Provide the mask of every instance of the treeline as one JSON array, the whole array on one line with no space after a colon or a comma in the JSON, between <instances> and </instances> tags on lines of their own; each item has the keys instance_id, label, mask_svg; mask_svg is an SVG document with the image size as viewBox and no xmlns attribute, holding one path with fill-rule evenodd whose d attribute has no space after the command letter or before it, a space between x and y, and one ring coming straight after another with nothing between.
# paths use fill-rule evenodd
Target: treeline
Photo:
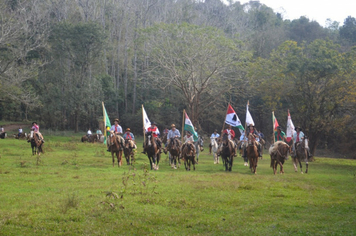
<instances>
[{"instance_id":1,"label":"treeline","mask_svg":"<svg viewBox=\"0 0 356 236\"><path fill-rule=\"evenodd\" d=\"M288 108L296 125L301 126L310 138L313 151L317 147L332 148L338 151L353 151L356 130L355 121L355 69L356 19L349 15L342 24L329 20L326 28L304 17L292 21L287 20L267 6L255 1L244 4L238 2L225 5L219 0L196 1L192 0L43 0L0 0L0 120L35 120L44 128L81 131L97 128L102 115L101 100L105 103L110 118L119 118L124 127L129 127L136 133L141 133L142 125L141 104L144 104L149 117L163 127L175 123L180 126L182 110L186 109L194 124L203 132L210 133L215 129L221 129L225 114L227 103L231 103L244 123L246 102L250 100L250 110L259 130L267 134L271 133L272 127L271 110L285 129Z\"/></svg>"}]
</instances>

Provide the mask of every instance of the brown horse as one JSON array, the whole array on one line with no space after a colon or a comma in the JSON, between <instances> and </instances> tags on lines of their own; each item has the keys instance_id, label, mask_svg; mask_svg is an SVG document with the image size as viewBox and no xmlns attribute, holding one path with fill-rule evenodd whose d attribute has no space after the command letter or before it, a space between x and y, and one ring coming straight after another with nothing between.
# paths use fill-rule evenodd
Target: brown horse
<instances>
[{"instance_id":1,"label":"brown horse","mask_svg":"<svg viewBox=\"0 0 356 236\"><path fill-rule=\"evenodd\" d=\"M220 154L223 161L223 163L225 166L225 171L231 171L232 169L233 163L233 159L235 154L235 150L234 146L230 140L229 139L227 134L225 133L222 138L221 145L221 149Z\"/></svg>"},{"instance_id":2,"label":"brown horse","mask_svg":"<svg viewBox=\"0 0 356 236\"><path fill-rule=\"evenodd\" d=\"M251 132L248 136L248 144L246 148L246 151L248 159L250 164L250 168L252 173L256 174L257 165L258 161L258 150L255 138L253 134Z\"/></svg>"},{"instance_id":3,"label":"brown horse","mask_svg":"<svg viewBox=\"0 0 356 236\"><path fill-rule=\"evenodd\" d=\"M280 173L282 174L284 173L283 166L285 159L288 155L288 153L290 153L291 146L290 146L286 143L282 141L277 141L270 147L269 152L271 158L271 162L270 167L273 168L273 171L275 175L277 171L277 166L280 165Z\"/></svg>"},{"instance_id":4,"label":"brown horse","mask_svg":"<svg viewBox=\"0 0 356 236\"><path fill-rule=\"evenodd\" d=\"M301 161L305 161L306 165L306 169L305 173L308 173L308 155L307 151L308 145L308 140L306 137L302 142L298 142L295 149L295 154L292 158L295 171L295 172L299 171L297 170L297 166L298 162L299 162L301 173L303 174L302 166Z\"/></svg>"},{"instance_id":5,"label":"brown horse","mask_svg":"<svg viewBox=\"0 0 356 236\"><path fill-rule=\"evenodd\" d=\"M39 155L44 152L43 151L42 147L43 145L43 141L39 138L38 134L31 131L27 138L29 140L27 141L31 143L32 154L34 155L37 154Z\"/></svg>"},{"instance_id":6,"label":"brown horse","mask_svg":"<svg viewBox=\"0 0 356 236\"><path fill-rule=\"evenodd\" d=\"M170 162L172 168L177 169L177 164L179 161L180 152L181 148L181 142L176 138L170 138L169 144L167 146L167 150L170 154L171 155Z\"/></svg>"},{"instance_id":7,"label":"brown horse","mask_svg":"<svg viewBox=\"0 0 356 236\"><path fill-rule=\"evenodd\" d=\"M98 136L95 134L91 135L89 137L86 135L82 136L81 141L83 142L96 143L94 142L98 141Z\"/></svg>"},{"instance_id":8,"label":"brown horse","mask_svg":"<svg viewBox=\"0 0 356 236\"><path fill-rule=\"evenodd\" d=\"M145 148L148 158L150 162L151 170L158 170L159 168L160 155L160 151L157 145L156 140L152 134L152 132L149 132L145 135L147 135L147 138L145 142Z\"/></svg>"},{"instance_id":9,"label":"brown horse","mask_svg":"<svg viewBox=\"0 0 356 236\"><path fill-rule=\"evenodd\" d=\"M115 166L115 160L114 153L115 153L117 158L118 166L119 168L122 164L122 156L124 144L124 140L122 137L111 133L110 136L110 141L112 145L111 144L110 149L112 157L113 167Z\"/></svg>"},{"instance_id":10,"label":"brown horse","mask_svg":"<svg viewBox=\"0 0 356 236\"><path fill-rule=\"evenodd\" d=\"M195 166L196 162L195 158L196 152L195 145L192 143L188 142L188 143L183 144L182 151L182 156L184 159L184 164L187 171L190 171L191 165L192 163L193 167L193 170L195 170Z\"/></svg>"},{"instance_id":11,"label":"brown horse","mask_svg":"<svg viewBox=\"0 0 356 236\"><path fill-rule=\"evenodd\" d=\"M132 163L134 160L134 154L133 149L135 145L133 141L128 139L126 139L124 145L124 155L127 162L127 165L132 165Z\"/></svg>"},{"instance_id":12,"label":"brown horse","mask_svg":"<svg viewBox=\"0 0 356 236\"><path fill-rule=\"evenodd\" d=\"M13 134L13 137L16 139L27 139L27 133L21 133L20 135L18 134Z\"/></svg>"}]
</instances>

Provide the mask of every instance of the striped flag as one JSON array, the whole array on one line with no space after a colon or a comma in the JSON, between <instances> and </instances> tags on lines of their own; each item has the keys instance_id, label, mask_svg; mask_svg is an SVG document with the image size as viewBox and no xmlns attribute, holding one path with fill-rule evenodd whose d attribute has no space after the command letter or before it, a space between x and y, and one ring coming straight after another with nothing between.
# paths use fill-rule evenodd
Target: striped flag
<instances>
[{"instance_id":1,"label":"striped flag","mask_svg":"<svg viewBox=\"0 0 356 236\"><path fill-rule=\"evenodd\" d=\"M188 131L192 134L193 134L194 139L198 139L198 137L197 133L196 133L193 125L191 121L186 112L185 113L185 117L184 130Z\"/></svg>"},{"instance_id":2,"label":"striped flag","mask_svg":"<svg viewBox=\"0 0 356 236\"><path fill-rule=\"evenodd\" d=\"M104 144L106 144L107 136L107 130L110 130L111 126L110 120L106 111L106 109L104 105L104 102L102 102L103 110L104 126Z\"/></svg>"},{"instance_id":3,"label":"striped flag","mask_svg":"<svg viewBox=\"0 0 356 236\"><path fill-rule=\"evenodd\" d=\"M244 129L236 113L230 104L229 103L226 116L225 123L232 126L233 127L239 128L239 129L241 133Z\"/></svg>"}]
</instances>

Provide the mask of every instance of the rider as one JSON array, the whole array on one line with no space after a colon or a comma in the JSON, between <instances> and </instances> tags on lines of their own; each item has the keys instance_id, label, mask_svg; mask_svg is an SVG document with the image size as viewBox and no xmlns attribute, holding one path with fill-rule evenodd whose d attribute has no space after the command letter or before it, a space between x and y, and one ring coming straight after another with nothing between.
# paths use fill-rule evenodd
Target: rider
<instances>
[{"instance_id":1,"label":"rider","mask_svg":"<svg viewBox=\"0 0 356 236\"><path fill-rule=\"evenodd\" d=\"M3 126L0 126L0 133L4 133L4 129Z\"/></svg>"},{"instance_id":2,"label":"rider","mask_svg":"<svg viewBox=\"0 0 356 236\"><path fill-rule=\"evenodd\" d=\"M130 129L131 128L126 128L126 130L123 136L124 139L126 140L130 140L134 141L135 139L134 135L133 134ZM136 149L136 144L135 146L134 142L132 142L134 146L130 146L134 149Z\"/></svg>"},{"instance_id":3,"label":"rider","mask_svg":"<svg viewBox=\"0 0 356 236\"><path fill-rule=\"evenodd\" d=\"M226 128L223 132L223 134L227 134L228 136L229 141L231 142L235 150L235 155L234 155L236 158L237 154L237 146L235 142L232 140L235 138L235 134L234 129L233 131L231 125L229 125L228 124L227 129ZM221 143L219 150L218 154L219 152L220 154L221 149L221 145L222 145Z\"/></svg>"},{"instance_id":4,"label":"rider","mask_svg":"<svg viewBox=\"0 0 356 236\"><path fill-rule=\"evenodd\" d=\"M92 134L92 132L90 128L89 128L87 132L87 134L88 140Z\"/></svg>"},{"instance_id":5,"label":"rider","mask_svg":"<svg viewBox=\"0 0 356 236\"><path fill-rule=\"evenodd\" d=\"M97 134L99 139L100 139L102 135L102 131L99 129L97 129L96 134Z\"/></svg>"},{"instance_id":6,"label":"rider","mask_svg":"<svg viewBox=\"0 0 356 236\"><path fill-rule=\"evenodd\" d=\"M114 125L112 125L109 131L115 135L116 136L120 136L122 133L122 128L119 124L119 119L116 118L114 121ZM111 144L111 139L110 135L108 135L107 142L107 147L108 147L107 151L110 152L111 152L110 148L113 144L112 142Z\"/></svg>"},{"instance_id":7,"label":"rider","mask_svg":"<svg viewBox=\"0 0 356 236\"><path fill-rule=\"evenodd\" d=\"M32 125L31 131L32 129L36 135L37 134L38 137L44 144L45 140L44 142L42 134L39 132L39 127L37 123L35 122L33 122Z\"/></svg>"},{"instance_id":8,"label":"rider","mask_svg":"<svg viewBox=\"0 0 356 236\"><path fill-rule=\"evenodd\" d=\"M296 127L294 132L293 133L293 142L292 151L293 155L291 156L296 157L296 150L297 144L302 142L303 141L305 136L300 127ZM306 150L307 150L308 158L312 157L311 153L310 155L309 147L307 147Z\"/></svg>"},{"instance_id":9,"label":"rider","mask_svg":"<svg viewBox=\"0 0 356 236\"><path fill-rule=\"evenodd\" d=\"M146 134L149 132L151 132L156 141L157 145L157 147L160 151L161 153L161 141L159 137L160 133L158 127L156 125L158 124L155 122L151 122L151 126L147 129ZM146 147L144 146L144 149L142 153L146 154ZM142 144L144 145L146 144Z\"/></svg>"},{"instance_id":10,"label":"rider","mask_svg":"<svg viewBox=\"0 0 356 236\"><path fill-rule=\"evenodd\" d=\"M215 129L213 134L211 135L210 139L215 139L215 140L221 136L218 134L216 129ZM210 142L209 147L209 154L211 154L211 152L212 146Z\"/></svg>"},{"instance_id":11,"label":"rider","mask_svg":"<svg viewBox=\"0 0 356 236\"><path fill-rule=\"evenodd\" d=\"M19 133L18 134L19 139L21 135L22 135L23 131L21 127L20 126L18 130Z\"/></svg>"},{"instance_id":12,"label":"rider","mask_svg":"<svg viewBox=\"0 0 356 236\"><path fill-rule=\"evenodd\" d=\"M166 147L170 141L171 138L179 138L181 137L180 133L178 129L176 129L175 124L172 124L171 126L171 130L168 132L167 139Z\"/></svg>"},{"instance_id":13,"label":"rider","mask_svg":"<svg viewBox=\"0 0 356 236\"><path fill-rule=\"evenodd\" d=\"M254 137L257 144L258 156L261 157L262 157L261 152L261 146L258 133L256 130L254 125L252 124L250 124L246 130L245 135L246 139L250 133L251 134L254 136ZM246 157L247 152L246 145L245 146L243 154L243 157Z\"/></svg>"},{"instance_id":14,"label":"rider","mask_svg":"<svg viewBox=\"0 0 356 236\"><path fill-rule=\"evenodd\" d=\"M186 131L186 135L182 138L184 139L184 144L189 142L192 143L194 142L194 138L190 132L188 131Z\"/></svg>"},{"instance_id":15,"label":"rider","mask_svg":"<svg viewBox=\"0 0 356 236\"><path fill-rule=\"evenodd\" d=\"M284 132L282 131L280 126L278 126L277 129L274 134L276 142L277 141L284 141L285 143L286 139L286 136Z\"/></svg>"}]
</instances>

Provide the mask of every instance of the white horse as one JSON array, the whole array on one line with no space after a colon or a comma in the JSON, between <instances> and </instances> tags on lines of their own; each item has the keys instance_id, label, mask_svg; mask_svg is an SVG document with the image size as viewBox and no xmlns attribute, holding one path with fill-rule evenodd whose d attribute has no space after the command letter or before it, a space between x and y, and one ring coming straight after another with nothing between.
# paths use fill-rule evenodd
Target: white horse
<instances>
[{"instance_id":1,"label":"white horse","mask_svg":"<svg viewBox=\"0 0 356 236\"><path fill-rule=\"evenodd\" d=\"M214 160L214 164L219 164L219 156L217 155L218 149L218 144L216 140L216 138L210 138L211 140L211 144Z\"/></svg>"},{"instance_id":2,"label":"white horse","mask_svg":"<svg viewBox=\"0 0 356 236\"><path fill-rule=\"evenodd\" d=\"M200 152L204 150L203 145L203 138L200 136L199 136L197 141L195 142L194 143L196 151L196 161L198 165L199 157Z\"/></svg>"}]
</instances>

